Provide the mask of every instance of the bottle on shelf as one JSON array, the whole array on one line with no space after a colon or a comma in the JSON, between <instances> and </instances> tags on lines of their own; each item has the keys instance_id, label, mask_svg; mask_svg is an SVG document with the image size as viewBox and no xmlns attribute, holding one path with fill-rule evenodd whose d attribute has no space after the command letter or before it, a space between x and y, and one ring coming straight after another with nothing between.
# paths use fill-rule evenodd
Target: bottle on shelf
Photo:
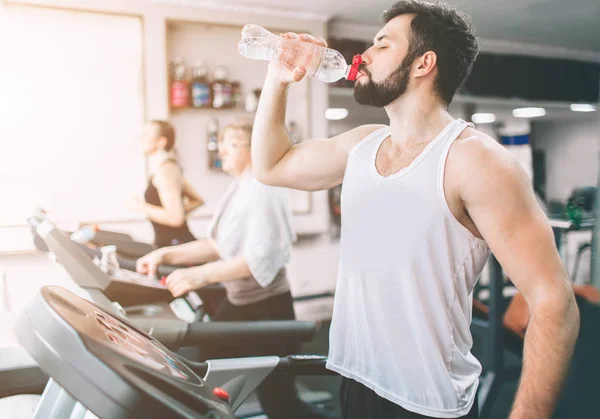
<instances>
[{"instance_id":1,"label":"bottle on shelf","mask_svg":"<svg viewBox=\"0 0 600 419\"><path fill-rule=\"evenodd\" d=\"M242 38L238 45L238 51L244 56L251 59L271 61L278 58L289 67L305 67L308 76L327 83L332 83L344 78L351 80L355 80L358 74L358 68L363 58L359 55L354 56L352 64L348 65L342 54L338 51L315 44L302 41L298 39L284 39L257 25L245 25L242 31Z\"/></svg>"},{"instance_id":2,"label":"bottle on shelf","mask_svg":"<svg viewBox=\"0 0 600 419\"><path fill-rule=\"evenodd\" d=\"M176 57L172 64L170 95L170 103L172 108L184 108L189 107L190 103L189 92L189 84L186 77L187 71L183 61L180 57Z\"/></svg>"},{"instance_id":3,"label":"bottle on shelf","mask_svg":"<svg viewBox=\"0 0 600 419\"><path fill-rule=\"evenodd\" d=\"M217 119L213 119L208 122L207 128L207 149L209 158L208 161L210 169L217 170L221 170L222 167L221 160L218 153L218 132L219 128Z\"/></svg>"},{"instance_id":4,"label":"bottle on shelf","mask_svg":"<svg viewBox=\"0 0 600 419\"><path fill-rule=\"evenodd\" d=\"M232 105L232 99L233 87L231 83L227 80L227 74L226 70L222 67L217 67L214 72L214 80L212 84L213 104L213 108L217 109L226 108L230 108Z\"/></svg>"},{"instance_id":5,"label":"bottle on shelf","mask_svg":"<svg viewBox=\"0 0 600 419\"><path fill-rule=\"evenodd\" d=\"M211 86L208 80L208 69L203 63L201 64L196 64L192 69L192 79L190 83L191 99L191 105L195 108L210 108L212 105L212 97Z\"/></svg>"},{"instance_id":6,"label":"bottle on shelf","mask_svg":"<svg viewBox=\"0 0 600 419\"><path fill-rule=\"evenodd\" d=\"M255 89L251 92L248 92L245 98L245 110L250 113L252 113L256 111L258 106L259 101L261 92L263 90L259 89Z\"/></svg>"},{"instance_id":7,"label":"bottle on shelf","mask_svg":"<svg viewBox=\"0 0 600 419\"><path fill-rule=\"evenodd\" d=\"M234 81L230 84L232 84L232 107L236 109L243 109L244 107L243 98L241 90L241 85L239 81Z\"/></svg>"}]
</instances>

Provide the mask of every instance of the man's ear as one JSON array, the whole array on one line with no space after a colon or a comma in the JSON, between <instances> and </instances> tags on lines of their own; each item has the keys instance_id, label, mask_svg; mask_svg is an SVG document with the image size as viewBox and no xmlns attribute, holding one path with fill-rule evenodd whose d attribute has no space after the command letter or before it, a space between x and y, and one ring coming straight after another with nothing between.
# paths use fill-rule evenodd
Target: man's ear
<instances>
[{"instance_id":1,"label":"man's ear","mask_svg":"<svg viewBox=\"0 0 600 419\"><path fill-rule=\"evenodd\" d=\"M432 72L435 68L437 64L437 54L433 51L427 51L427 52L415 60L415 67L412 74L416 77L423 77L427 75Z\"/></svg>"}]
</instances>

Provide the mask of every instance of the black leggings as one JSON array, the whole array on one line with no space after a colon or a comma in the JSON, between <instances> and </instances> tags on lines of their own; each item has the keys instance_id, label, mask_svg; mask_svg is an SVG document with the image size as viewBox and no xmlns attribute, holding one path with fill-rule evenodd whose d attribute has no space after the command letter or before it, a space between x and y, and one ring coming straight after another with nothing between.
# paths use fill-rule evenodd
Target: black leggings
<instances>
[{"instance_id":1,"label":"black leggings","mask_svg":"<svg viewBox=\"0 0 600 419\"><path fill-rule=\"evenodd\" d=\"M271 374L256 390L257 395L265 414L271 419L285 419L318 418L326 417L315 412L307 405L300 400L297 394L293 377L279 374ZM295 320L292 296L287 292L256 303L240 306L233 305L228 300L224 301L213 319L215 321L249 321L272 320ZM272 355L283 356L300 353L300 345L247 345L235 347L221 346L214 345L209 348L202 348L202 359L210 359L229 358Z\"/></svg>"}]
</instances>

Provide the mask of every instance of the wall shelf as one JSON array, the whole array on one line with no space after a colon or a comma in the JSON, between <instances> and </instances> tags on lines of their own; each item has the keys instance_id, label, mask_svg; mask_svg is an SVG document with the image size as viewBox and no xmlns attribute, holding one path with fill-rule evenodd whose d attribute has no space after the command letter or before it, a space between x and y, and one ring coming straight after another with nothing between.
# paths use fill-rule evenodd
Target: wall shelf
<instances>
[{"instance_id":1,"label":"wall shelf","mask_svg":"<svg viewBox=\"0 0 600 419\"><path fill-rule=\"evenodd\" d=\"M237 48L240 37L240 27L216 24L208 24L196 22L167 21L166 29L167 47L167 59L170 64L177 56L182 59L189 73L192 66L201 63L207 64L209 83L212 79L214 70L218 67L226 68L228 81L239 81L242 101L249 92L262 88L268 64L266 61L250 60L240 55ZM216 204L223 195L231 182L232 178L208 167L207 132L209 123L216 118L220 134L226 125L239 120L253 120L256 112L247 112L243 109L221 108L186 108L171 108L169 118L176 131L178 153L185 175L205 200L205 206L201 211L203 216L213 214ZM287 122L296 121L304 138L311 136L311 122L309 116L309 96L310 81L291 86L288 97ZM290 190L292 210L297 215L312 215L312 192Z\"/></svg>"}]
</instances>

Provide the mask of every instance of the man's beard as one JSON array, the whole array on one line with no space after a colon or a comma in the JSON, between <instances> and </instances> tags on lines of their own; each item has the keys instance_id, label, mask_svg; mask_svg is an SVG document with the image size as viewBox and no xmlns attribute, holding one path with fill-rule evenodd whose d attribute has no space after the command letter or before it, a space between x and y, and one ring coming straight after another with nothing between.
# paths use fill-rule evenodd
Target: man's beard
<instances>
[{"instance_id":1,"label":"man's beard","mask_svg":"<svg viewBox=\"0 0 600 419\"><path fill-rule=\"evenodd\" d=\"M385 107L397 99L405 93L408 88L411 64L406 62L408 60L403 60L399 67L395 70L384 80L380 82L374 82L369 71L365 68L360 70L368 76L368 83L356 83L354 87L354 97L357 102L362 105L366 105L378 107Z\"/></svg>"}]
</instances>

